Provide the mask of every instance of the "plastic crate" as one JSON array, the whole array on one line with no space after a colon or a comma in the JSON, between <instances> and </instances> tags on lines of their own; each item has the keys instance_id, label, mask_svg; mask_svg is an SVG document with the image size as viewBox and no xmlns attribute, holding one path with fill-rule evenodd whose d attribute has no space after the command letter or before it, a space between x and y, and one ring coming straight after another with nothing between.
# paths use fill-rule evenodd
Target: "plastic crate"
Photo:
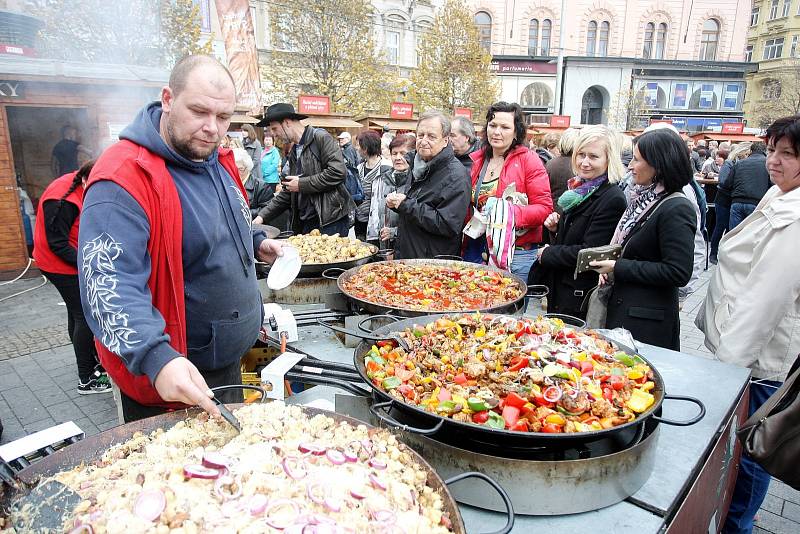
<instances>
[{"instance_id":1,"label":"plastic crate","mask_svg":"<svg viewBox=\"0 0 800 534\"><path fill-rule=\"evenodd\" d=\"M257 367L268 365L273 359L279 355L279 351L272 347L259 347L249 350L241 359L241 365L242 383L246 385L253 385L260 386L261 384L259 373L256 372Z\"/></svg>"}]
</instances>

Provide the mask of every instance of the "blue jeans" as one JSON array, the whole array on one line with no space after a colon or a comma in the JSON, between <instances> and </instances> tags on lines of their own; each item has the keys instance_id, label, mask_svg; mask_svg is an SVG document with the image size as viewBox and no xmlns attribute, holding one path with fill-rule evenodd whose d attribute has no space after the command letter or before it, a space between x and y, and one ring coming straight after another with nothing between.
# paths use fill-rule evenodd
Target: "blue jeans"
<instances>
[{"instance_id":1,"label":"blue jeans","mask_svg":"<svg viewBox=\"0 0 800 534\"><path fill-rule=\"evenodd\" d=\"M515 250L511 265L511 272L527 283L529 273L537 257L538 247L534 247L529 250Z\"/></svg>"},{"instance_id":2,"label":"blue jeans","mask_svg":"<svg viewBox=\"0 0 800 534\"><path fill-rule=\"evenodd\" d=\"M730 206L717 204L715 206L715 227L710 242L710 255L712 258L716 258L718 254L718 250L720 241L723 236L724 232L728 230L730 218Z\"/></svg>"},{"instance_id":3,"label":"blue jeans","mask_svg":"<svg viewBox=\"0 0 800 534\"><path fill-rule=\"evenodd\" d=\"M765 498L772 477L743 451L736 482L728 514L722 530L722 534L751 534L753 527L753 520ZM749 417L760 408L782 383L764 380L757 383L753 381L750 385L750 394L748 412Z\"/></svg>"},{"instance_id":4,"label":"blue jeans","mask_svg":"<svg viewBox=\"0 0 800 534\"><path fill-rule=\"evenodd\" d=\"M731 231L740 223L751 214L752 214L756 207L756 204L742 203L732 203L730 210L730 218L728 230Z\"/></svg>"}]
</instances>

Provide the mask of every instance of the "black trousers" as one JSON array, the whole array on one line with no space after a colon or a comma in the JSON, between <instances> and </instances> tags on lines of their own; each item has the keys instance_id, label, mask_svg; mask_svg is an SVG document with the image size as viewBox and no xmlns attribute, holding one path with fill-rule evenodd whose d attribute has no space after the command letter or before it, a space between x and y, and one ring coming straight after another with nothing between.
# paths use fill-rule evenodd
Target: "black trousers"
<instances>
[{"instance_id":1,"label":"black trousers","mask_svg":"<svg viewBox=\"0 0 800 534\"><path fill-rule=\"evenodd\" d=\"M210 388L227 385L236 385L242 383L241 370L241 362L238 360L227 366L216 370L199 370L201 374ZM123 417L126 423L159 415L168 412L166 408L156 406L142 405L121 391ZM242 390L229 390L216 393L215 397L226 404L243 402L243 395Z\"/></svg>"},{"instance_id":2,"label":"black trousers","mask_svg":"<svg viewBox=\"0 0 800 534\"><path fill-rule=\"evenodd\" d=\"M91 378L98 361L94 344L94 337L85 319L81 303L78 276L45 272L43 271L44 276L54 285L65 302L68 316L68 333L75 353L79 379L83 383L88 382Z\"/></svg>"}]
</instances>

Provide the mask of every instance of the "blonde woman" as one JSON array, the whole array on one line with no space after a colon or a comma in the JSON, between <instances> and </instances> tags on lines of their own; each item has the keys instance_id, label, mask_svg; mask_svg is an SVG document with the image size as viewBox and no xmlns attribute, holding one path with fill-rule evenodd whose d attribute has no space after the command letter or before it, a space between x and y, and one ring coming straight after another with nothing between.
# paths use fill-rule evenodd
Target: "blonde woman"
<instances>
[{"instance_id":1,"label":"blonde woman","mask_svg":"<svg viewBox=\"0 0 800 534\"><path fill-rule=\"evenodd\" d=\"M714 199L715 211L715 224L713 233L710 242L710 254L709 261L713 264L717 264L717 258L720 241L729 226L731 201L731 192L728 178L735 163L739 160L747 158L751 152L752 142L743 142L735 145L731 148L727 158L720 168L718 179L719 182L716 195ZM720 147L720 151L725 150Z\"/></svg>"},{"instance_id":2,"label":"blonde woman","mask_svg":"<svg viewBox=\"0 0 800 534\"><path fill-rule=\"evenodd\" d=\"M598 283L598 274L594 272L584 273L575 278L574 274L578 252L583 248L609 244L617 224L627 207L623 191L615 184L622 179L625 172L620 158L621 135L605 126L599 125L583 129L577 137L571 158L573 176L568 182L568 189L558 198L558 211L549 215L544 224L554 238L552 244L539 249L538 260L531 274L531 282L546 285L551 289L548 298L548 312L584 317L581 307L586 293Z\"/></svg>"}]
</instances>

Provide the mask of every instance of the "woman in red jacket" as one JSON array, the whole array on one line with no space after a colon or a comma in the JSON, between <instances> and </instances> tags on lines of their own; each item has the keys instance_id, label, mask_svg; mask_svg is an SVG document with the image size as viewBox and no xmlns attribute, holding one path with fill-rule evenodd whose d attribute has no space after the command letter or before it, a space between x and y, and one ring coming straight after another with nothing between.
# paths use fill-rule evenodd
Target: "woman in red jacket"
<instances>
[{"instance_id":1,"label":"woman in red jacket","mask_svg":"<svg viewBox=\"0 0 800 534\"><path fill-rule=\"evenodd\" d=\"M471 174L473 208L497 224L507 222L509 229L513 218L513 235L508 236L513 242L513 256L509 266L502 258L494 258L495 246L488 250L486 233L474 239L466 236L464 258L468 261L486 263L492 255L492 263L506 268L525 281L535 260L538 247L542 239L542 224L552 211L552 200L550 194L549 179L539 157L525 146L526 130L522 110L517 103L496 102L488 110L486 116L486 140L482 149L470 155L474 163ZM509 195L509 188L513 183L515 194ZM504 194L512 200L503 203Z\"/></svg>"},{"instance_id":2,"label":"woman in red jacket","mask_svg":"<svg viewBox=\"0 0 800 534\"><path fill-rule=\"evenodd\" d=\"M42 273L58 290L66 305L68 316L68 332L75 353L79 378L78 393L84 395L112 391L108 379L98 366L93 341L93 335L83 315L79 290L77 264L77 251L79 219L83 201L84 185L95 162L90 160L77 171L59 177L48 186L39 201L34 237L33 257Z\"/></svg>"}]
</instances>

